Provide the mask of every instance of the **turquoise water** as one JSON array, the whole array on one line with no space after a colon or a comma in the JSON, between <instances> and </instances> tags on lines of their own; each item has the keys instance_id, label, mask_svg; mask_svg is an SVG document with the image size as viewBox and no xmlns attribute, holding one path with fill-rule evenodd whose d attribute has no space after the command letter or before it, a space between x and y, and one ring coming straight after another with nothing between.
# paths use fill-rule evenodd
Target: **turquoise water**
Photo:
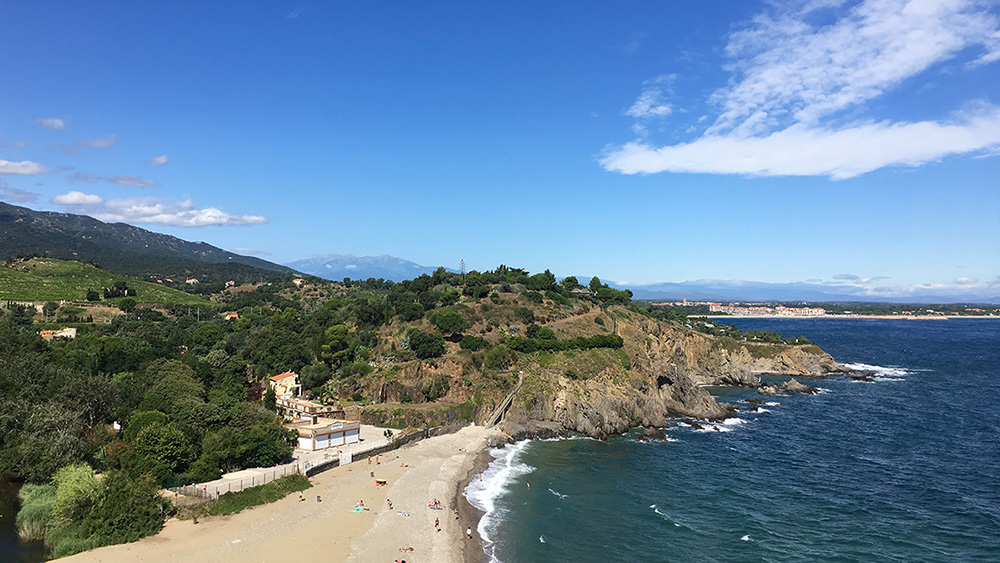
<instances>
[{"instance_id":1,"label":"turquoise water","mask_svg":"<svg viewBox=\"0 0 1000 563\"><path fill-rule=\"evenodd\" d=\"M805 335L844 363L865 364L881 376L873 383L844 380L803 380L825 390L821 395L764 398L777 403L759 412L741 412L739 418L697 430L677 420L664 421L669 442L639 443L631 435L603 441L579 439L522 443L494 452L498 459L466 492L472 501L489 512L480 525L487 555L505 563L557 561L592 562L668 561L1000 561L1000 320L897 321L887 320L732 320L742 329L776 330L790 336ZM756 395L746 389L712 389L722 401L737 402Z\"/></svg>"}]
</instances>

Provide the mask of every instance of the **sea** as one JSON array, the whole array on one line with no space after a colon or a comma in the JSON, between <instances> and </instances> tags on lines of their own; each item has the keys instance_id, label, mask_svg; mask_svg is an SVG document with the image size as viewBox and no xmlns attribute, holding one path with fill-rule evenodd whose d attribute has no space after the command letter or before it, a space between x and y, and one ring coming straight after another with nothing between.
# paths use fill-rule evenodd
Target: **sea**
<instances>
[{"instance_id":1,"label":"sea","mask_svg":"<svg viewBox=\"0 0 1000 563\"><path fill-rule=\"evenodd\" d=\"M725 319L743 329L778 331L787 336L805 336L845 364L876 375L871 383L840 378L799 380L819 388L820 394L762 397L747 389L723 387L708 388L718 400L740 405L739 417L697 427L684 419L663 420L666 442L639 442L637 432L603 441L581 438L520 442L490 451L495 459L465 490L466 497L485 513L479 525L486 558L492 562L697 562L836 561L841 562L1000 561L1000 319L896 320L856 319ZM754 413L744 401L755 396L769 403Z\"/></svg>"}]
</instances>

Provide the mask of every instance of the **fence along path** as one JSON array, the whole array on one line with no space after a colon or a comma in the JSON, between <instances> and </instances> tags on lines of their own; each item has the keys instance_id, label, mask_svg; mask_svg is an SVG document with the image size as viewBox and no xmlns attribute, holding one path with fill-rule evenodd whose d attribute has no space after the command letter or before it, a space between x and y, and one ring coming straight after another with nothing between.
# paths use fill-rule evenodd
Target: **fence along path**
<instances>
[{"instance_id":1,"label":"fence along path","mask_svg":"<svg viewBox=\"0 0 1000 563\"><path fill-rule=\"evenodd\" d=\"M322 452L316 452L310 459L293 461L287 464L266 468L252 468L226 474L217 480L170 489L177 494L183 495L189 499L204 501L215 499L228 492L237 492L252 487L262 485L287 475L296 474L310 475L339 465L341 452L356 457L366 454L380 453L399 446L409 441L398 440L398 444L385 439L379 440L367 440L364 444L356 443Z\"/></svg>"}]
</instances>

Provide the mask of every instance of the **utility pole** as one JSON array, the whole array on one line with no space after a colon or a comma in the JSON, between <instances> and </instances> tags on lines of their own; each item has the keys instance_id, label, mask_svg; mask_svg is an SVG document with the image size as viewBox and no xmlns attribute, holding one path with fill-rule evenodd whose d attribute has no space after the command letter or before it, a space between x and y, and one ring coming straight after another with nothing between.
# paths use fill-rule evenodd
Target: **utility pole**
<instances>
[{"instance_id":1,"label":"utility pole","mask_svg":"<svg viewBox=\"0 0 1000 563\"><path fill-rule=\"evenodd\" d=\"M460 271L462 279L463 285L465 281L466 265L464 259L460 259Z\"/></svg>"}]
</instances>

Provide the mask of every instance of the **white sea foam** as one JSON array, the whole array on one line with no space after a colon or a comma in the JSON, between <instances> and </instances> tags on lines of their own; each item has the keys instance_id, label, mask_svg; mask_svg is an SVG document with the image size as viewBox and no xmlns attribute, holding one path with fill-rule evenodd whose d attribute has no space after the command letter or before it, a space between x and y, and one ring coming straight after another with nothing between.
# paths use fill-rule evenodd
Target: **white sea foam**
<instances>
[{"instance_id":1,"label":"white sea foam","mask_svg":"<svg viewBox=\"0 0 1000 563\"><path fill-rule=\"evenodd\" d=\"M520 455L531 440L523 440L503 447L491 449L490 454L495 458L479 478L474 478L464 493L469 502L484 513L478 525L477 529L492 563L500 563L490 548L493 543L490 534L504 514L504 510L496 503L521 476L531 473L536 468L518 461Z\"/></svg>"},{"instance_id":2,"label":"white sea foam","mask_svg":"<svg viewBox=\"0 0 1000 563\"><path fill-rule=\"evenodd\" d=\"M872 365L861 363L846 363L844 366L855 371L864 372L872 372L876 377L895 378L900 378L911 374L912 372L906 369L899 367L887 367Z\"/></svg>"},{"instance_id":3,"label":"white sea foam","mask_svg":"<svg viewBox=\"0 0 1000 563\"><path fill-rule=\"evenodd\" d=\"M540 535L539 538L539 542L542 543L546 543L546 542L543 535Z\"/></svg>"},{"instance_id":4,"label":"white sea foam","mask_svg":"<svg viewBox=\"0 0 1000 563\"><path fill-rule=\"evenodd\" d=\"M755 412L760 413L767 413L771 412L770 410L759 406Z\"/></svg>"},{"instance_id":5,"label":"white sea foam","mask_svg":"<svg viewBox=\"0 0 1000 563\"><path fill-rule=\"evenodd\" d=\"M549 488L548 491L557 497L561 499L566 499L570 497L566 494L562 494L553 490L553 489Z\"/></svg>"},{"instance_id":6,"label":"white sea foam","mask_svg":"<svg viewBox=\"0 0 1000 563\"><path fill-rule=\"evenodd\" d=\"M741 539L741 541L750 541L750 537L749 535L745 535L739 539Z\"/></svg>"},{"instance_id":7,"label":"white sea foam","mask_svg":"<svg viewBox=\"0 0 1000 563\"><path fill-rule=\"evenodd\" d=\"M656 507L658 506L654 504L649 506L652 508L656 514L676 527L681 527L681 524L673 520L667 513L661 511Z\"/></svg>"}]
</instances>

